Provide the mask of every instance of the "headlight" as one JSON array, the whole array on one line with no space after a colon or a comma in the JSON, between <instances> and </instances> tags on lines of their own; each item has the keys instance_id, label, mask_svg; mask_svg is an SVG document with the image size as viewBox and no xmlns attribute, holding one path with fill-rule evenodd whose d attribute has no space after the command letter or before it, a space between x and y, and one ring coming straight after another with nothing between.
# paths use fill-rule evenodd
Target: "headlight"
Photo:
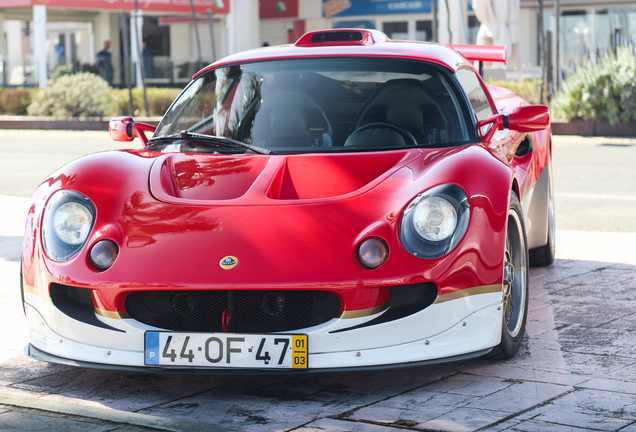
<instances>
[{"instance_id":1,"label":"headlight","mask_svg":"<svg viewBox=\"0 0 636 432\"><path fill-rule=\"evenodd\" d=\"M88 198L74 191L64 190L55 193L51 198L45 210L43 235L44 247L47 254L53 261L64 261L77 254L88 238L93 226L95 212L94 207Z\"/></svg>"},{"instance_id":2,"label":"headlight","mask_svg":"<svg viewBox=\"0 0 636 432\"><path fill-rule=\"evenodd\" d=\"M401 240L406 249L415 256L428 259L438 258L448 253L459 243L466 231L469 219L469 205L467 195L459 186L452 184L446 184L431 189L417 196L407 207L402 218L401 233Z\"/></svg>"},{"instance_id":3,"label":"headlight","mask_svg":"<svg viewBox=\"0 0 636 432\"><path fill-rule=\"evenodd\" d=\"M443 197L433 196L422 199L415 208L413 218L413 224L416 231L423 239L433 242L444 240L451 236L454 232L457 226L458 219L456 210L452 203Z\"/></svg>"},{"instance_id":4,"label":"headlight","mask_svg":"<svg viewBox=\"0 0 636 432\"><path fill-rule=\"evenodd\" d=\"M92 224L92 213L86 206L77 202L67 202L58 207L53 216L53 226L55 234L65 243L71 245L81 245L86 241Z\"/></svg>"}]
</instances>

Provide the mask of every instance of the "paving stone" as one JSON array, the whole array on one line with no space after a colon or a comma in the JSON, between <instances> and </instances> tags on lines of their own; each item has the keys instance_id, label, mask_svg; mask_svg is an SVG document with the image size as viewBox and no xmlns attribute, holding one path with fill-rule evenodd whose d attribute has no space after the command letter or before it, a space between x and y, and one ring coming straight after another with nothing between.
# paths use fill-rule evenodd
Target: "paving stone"
<instances>
[{"instance_id":1,"label":"paving stone","mask_svg":"<svg viewBox=\"0 0 636 432\"><path fill-rule=\"evenodd\" d=\"M632 314L620 316L613 319L599 326L599 328L615 329L623 331L636 331L636 313L632 313ZM636 288L633 289L636 291Z\"/></svg>"},{"instance_id":2,"label":"paving stone","mask_svg":"<svg viewBox=\"0 0 636 432\"><path fill-rule=\"evenodd\" d=\"M588 354L564 351L563 355L567 363L570 373L598 377L610 377L616 372L624 369L634 363L634 359L629 358L603 355Z\"/></svg>"},{"instance_id":3,"label":"paving stone","mask_svg":"<svg viewBox=\"0 0 636 432\"><path fill-rule=\"evenodd\" d=\"M435 406L423 406L419 409L409 409L402 407L372 406L363 408L357 411L348 418L353 420L377 423L391 425L399 421L404 421L413 422L419 424L433 420L451 412L457 408L446 406L437 405Z\"/></svg>"},{"instance_id":4,"label":"paving stone","mask_svg":"<svg viewBox=\"0 0 636 432\"><path fill-rule=\"evenodd\" d=\"M26 385L21 385L16 387L32 390L45 388L47 392L64 394L68 398L87 399L116 410L135 411L187 397L207 391L218 386L212 377L181 376L178 381L159 374L129 374L113 371L108 371L74 368L73 371L61 373L54 376L33 380ZM124 399L120 398L122 393L128 396Z\"/></svg>"},{"instance_id":5,"label":"paving stone","mask_svg":"<svg viewBox=\"0 0 636 432\"><path fill-rule=\"evenodd\" d=\"M508 387L503 390L482 398L469 404L468 407L479 409L491 409L495 406L497 410L514 414L528 409L571 391L571 387L546 383L530 382L522 382L520 383L513 383Z\"/></svg>"},{"instance_id":6,"label":"paving stone","mask_svg":"<svg viewBox=\"0 0 636 432\"><path fill-rule=\"evenodd\" d=\"M614 379L630 383L636 383L636 359L634 359L634 363L629 364L624 367L615 369L616 370L601 376L609 379Z\"/></svg>"},{"instance_id":7,"label":"paving stone","mask_svg":"<svg viewBox=\"0 0 636 432\"><path fill-rule=\"evenodd\" d=\"M585 413L600 418L612 418L630 420L636 420L636 395L591 389L579 389L553 401L549 406L542 408L542 412L550 412L549 408L557 408L551 411L557 414L561 412Z\"/></svg>"},{"instance_id":8,"label":"paving stone","mask_svg":"<svg viewBox=\"0 0 636 432\"><path fill-rule=\"evenodd\" d=\"M541 383L549 383L567 386L573 386L585 381L589 380L589 377L583 376L573 375L568 372L561 372L543 371L530 365L529 367L521 367L502 364L497 366L474 368L469 368L465 371L478 375L482 375L496 377L507 380L516 381L525 381Z\"/></svg>"},{"instance_id":9,"label":"paving stone","mask_svg":"<svg viewBox=\"0 0 636 432\"><path fill-rule=\"evenodd\" d=\"M591 328L578 325L573 325L559 332L559 339L561 347L564 351L585 353L600 355L622 356L632 358L636 357L636 346L634 342L636 339L636 332L613 329L597 328Z\"/></svg>"},{"instance_id":10,"label":"paving stone","mask_svg":"<svg viewBox=\"0 0 636 432\"><path fill-rule=\"evenodd\" d=\"M426 387L426 390L439 393L450 393L458 395L475 396L483 397L500 391L512 385L504 380L498 378L478 376L470 374L458 374L444 380L432 384Z\"/></svg>"},{"instance_id":11,"label":"paving stone","mask_svg":"<svg viewBox=\"0 0 636 432\"><path fill-rule=\"evenodd\" d=\"M559 406L551 409L547 409L534 417L532 422L538 422L542 424L553 424L562 427L577 428L583 430L616 431L630 424L632 420L611 416L596 412L589 412L573 407L565 407Z\"/></svg>"},{"instance_id":12,"label":"paving stone","mask_svg":"<svg viewBox=\"0 0 636 432\"><path fill-rule=\"evenodd\" d=\"M636 432L636 422L633 423L621 429L620 428L620 432Z\"/></svg>"},{"instance_id":13,"label":"paving stone","mask_svg":"<svg viewBox=\"0 0 636 432\"><path fill-rule=\"evenodd\" d=\"M589 298L584 301L574 301L561 297L553 296L553 311L555 315L555 322L558 328L576 324L585 327L599 327L618 319L632 315L636 306L626 305L617 305L604 300Z\"/></svg>"},{"instance_id":14,"label":"paving stone","mask_svg":"<svg viewBox=\"0 0 636 432\"><path fill-rule=\"evenodd\" d=\"M474 431L488 426L506 419L511 414L500 411L479 409L467 408L459 408L434 419L417 425L416 428L422 430L430 430L455 432Z\"/></svg>"},{"instance_id":15,"label":"paving stone","mask_svg":"<svg viewBox=\"0 0 636 432\"><path fill-rule=\"evenodd\" d=\"M577 387L621 393L636 395L636 381L629 382L625 380L601 378L594 378L577 385Z\"/></svg>"},{"instance_id":16,"label":"paving stone","mask_svg":"<svg viewBox=\"0 0 636 432\"><path fill-rule=\"evenodd\" d=\"M331 419L332 418L322 418L294 430L294 432L313 432L317 431L330 432L404 432L404 428L397 428L352 421Z\"/></svg>"},{"instance_id":17,"label":"paving stone","mask_svg":"<svg viewBox=\"0 0 636 432\"><path fill-rule=\"evenodd\" d=\"M505 431L512 432L588 432L592 429L588 427L579 428L570 425L566 425L541 421L535 421L531 420L518 422L520 421L513 420L513 421L502 423L502 424L492 428L487 428L482 431L487 432L501 432Z\"/></svg>"},{"instance_id":18,"label":"paving stone","mask_svg":"<svg viewBox=\"0 0 636 432\"><path fill-rule=\"evenodd\" d=\"M339 414L320 403L300 400L279 400L272 398L264 398L252 397L239 393L230 394L213 391L193 397L186 398L139 411L139 413L149 415L174 419L182 419L195 422L208 422L213 419L214 423L224 427L253 432L257 431L286 430L311 422L318 418L332 416Z\"/></svg>"},{"instance_id":19,"label":"paving stone","mask_svg":"<svg viewBox=\"0 0 636 432\"><path fill-rule=\"evenodd\" d=\"M23 432L49 432L53 430L71 432L85 432L90 429L91 432L110 431L117 430L111 425L105 425L99 426L93 423L89 423L67 419L59 417L53 417L31 413L28 415L13 411L0 413L0 430L4 431Z\"/></svg>"}]
</instances>

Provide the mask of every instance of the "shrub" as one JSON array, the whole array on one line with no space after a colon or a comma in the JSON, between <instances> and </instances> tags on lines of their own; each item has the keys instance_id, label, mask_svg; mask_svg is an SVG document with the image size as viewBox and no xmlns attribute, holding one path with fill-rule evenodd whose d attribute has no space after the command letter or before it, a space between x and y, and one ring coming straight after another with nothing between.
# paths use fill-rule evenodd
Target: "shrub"
<instances>
[{"instance_id":1,"label":"shrub","mask_svg":"<svg viewBox=\"0 0 636 432\"><path fill-rule=\"evenodd\" d=\"M171 88L155 88L151 87L146 89L150 111L149 116L162 116L176 97L181 91L181 89ZM115 104L115 115L129 115L129 95L127 89L118 89L113 91L113 100ZM139 88L132 89L133 97L133 115L147 115L144 104L143 89Z\"/></svg>"},{"instance_id":2,"label":"shrub","mask_svg":"<svg viewBox=\"0 0 636 432\"><path fill-rule=\"evenodd\" d=\"M73 64L67 64L59 66L55 69L52 75L52 80L56 80L62 76L76 74L82 72L89 72L96 75L99 75L99 71L98 66L86 63L84 64L75 63Z\"/></svg>"},{"instance_id":3,"label":"shrub","mask_svg":"<svg viewBox=\"0 0 636 432\"><path fill-rule=\"evenodd\" d=\"M18 88L0 88L0 114L23 115L27 113L27 108L30 104L33 98L34 93L38 91L36 89Z\"/></svg>"},{"instance_id":4,"label":"shrub","mask_svg":"<svg viewBox=\"0 0 636 432\"><path fill-rule=\"evenodd\" d=\"M555 96L553 103L553 109L558 117L568 120L601 120L608 121L613 125L622 122L636 121L636 57L628 48L622 47L617 50L616 56L612 53L607 56L598 59L596 64L590 63L580 67L563 81L562 88Z\"/></svg>"},{"instance_id":5,"label":"shrub","mask_svg":"<svg viewBox=\"0 0 636 432\"><path fill-rule=\"evenodd\" d=\"M489 85L493 85L509 89L525 99L531 104L541 104L541 88L542 80L526 80L524 81L490 81L486 83ZM544 90L544 98L546 98L548 94L547 90Z\"/></svg>"},{"instance_id":6,"label":"shrub","mask_svg":"<svg viewBox=\"0 0 636 432\"><path fill-rule=\"evenodd\" d=\"M103 116L112 112L111 89L107 82L100 77L93 74L84 72L70 75L63 75L55 80L49 80L46 88L39 91L28 109L28 115L39 115L61 117Z\"/></svg>"}]
</instances>

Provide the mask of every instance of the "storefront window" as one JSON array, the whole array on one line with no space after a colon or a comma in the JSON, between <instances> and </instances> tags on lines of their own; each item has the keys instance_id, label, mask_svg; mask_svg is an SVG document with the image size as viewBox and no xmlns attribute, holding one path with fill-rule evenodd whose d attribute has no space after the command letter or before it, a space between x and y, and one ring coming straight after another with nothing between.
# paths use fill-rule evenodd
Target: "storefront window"
<instances>
[{"instance_id":1,"label":"storefront window","mask_svg":"<svg viewBox=\"0 0 636 432\"><path fill-rule=\"evenodd\" d=\"M416 35L415 40L420 41L433 41L432 21L428 20L426 21L416 21Z\"/></svg>"},{"instance_id":2,"label":"storefront window","mask_svg":"<svg viewBox=\"0 0 636 432\"><path fill-rule=\"evenodd\" d=\"M404 21L402 22L385 22L383 25L383 31L389 38L397 40L404 40L408 39L408 22Z\"/></svg>"},{"instance_id":3,"label":"storefront window","mask_svg":"<svg viewBox=\"0 0 636 432\"><path fill-rule=\"evenodd\" d=\"M469 15L468 18L468 43L473 44L475 44L477 39L477 35L481 24L475 15Z\"/></svg>"},{"instance_id":4,"label":"storefront window","mask_svg":"<svg viewBox=\"0 0 636 432\"><path fill-rule=\"evenodd\" d=\"M590 51L593 40L593 36L591 26L591 21L585 11L563 11L561 19L561 45L563 54L562 61L562 66L570 68L574 66L582 63Z\"/></svg>"},{"instance_id":5,"label":"storefront window","mask_svg":"<svg viewBox=\"0 0 636 432\"><path fill-rule=\"evenodd\" d=\"M636 8L620 8L606 9L589 8L578 10L562 10L560 25L560 54L559 71L564 75L588 61L596 61L596 57L607 55L618 45L634 46L636 39ZM553 10L545 10L544 15L544 31L552 33L552 53L556 56L556 17Z\"/></svg>"}]
</instances>

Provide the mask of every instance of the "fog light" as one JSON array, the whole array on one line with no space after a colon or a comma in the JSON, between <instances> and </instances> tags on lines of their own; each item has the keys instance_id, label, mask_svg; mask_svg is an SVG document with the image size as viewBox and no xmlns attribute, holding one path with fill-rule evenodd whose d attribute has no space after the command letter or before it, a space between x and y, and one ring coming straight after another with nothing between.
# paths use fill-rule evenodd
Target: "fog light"
<instances>
[{"instance_id":1,"label":"fog light","mask_svg":"<svg viewBox=\"0 0 636 432\"><path fill-rule=\"evenodd\" d=\"M115 261L118 255L118 246L113 241L107 240L98 241L91 249L90 254L90 259L93 265L99 270L104 271L111 267Z\"/></svg>"},{"instance_id":2,"label":"fog light","mask_svg":"<svg viewBox=\"0 0 636 432\"><path fill-rule=\"evenodd\" d=\"M286 301L284 295L280 293L271 293L267 293L263 296L262 309L270 316L275 316L280 314L283 310L285 306Z\"/></svg>"},{"instance_id":3,"label":"fog light","mask_svg":"<svg viewBox=\"0 0 636 432\"><path fill-rule=\"evenodd\" d=\"M178 293L173 297L172 302L172 309L177 313L182 316L186 316L190 314L194 311L195 305L195 300L187 293Z\"/></svg>"},{"instance_id":4,"label":"fog light","mask_svg":"<svg viewBox=\"0 0 636 432\"><path fill-rule=\"evenodd\" d=\"M375 269L382 265L388 257L388 247L384 241L376 238L371 238L362 242L358 250L358 256L362 265L370 269Z\"/></svg>"}]
</instances>

